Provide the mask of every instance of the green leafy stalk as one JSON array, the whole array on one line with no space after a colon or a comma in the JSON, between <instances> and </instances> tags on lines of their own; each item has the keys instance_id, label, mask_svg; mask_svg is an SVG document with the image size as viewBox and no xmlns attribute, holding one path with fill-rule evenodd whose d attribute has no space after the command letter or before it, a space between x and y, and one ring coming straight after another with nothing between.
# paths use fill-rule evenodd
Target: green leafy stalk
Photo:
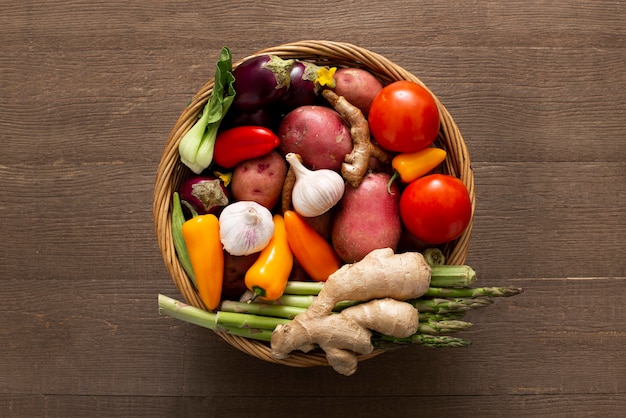
<instances>
[{"instance_id":1,"label":"green leafy stalk","mask_svg":"<svg viewBox=\"0 0 626 418\"><path fill-rule=\"evenodd\" d=\"M427 291L424 296L430 297L451 298L473 298L482 296L491 297L507 297L514 296L523 292L523 288L509 287L493 287L471 288L442 288L430 287Z\"/></svg>"},{"instance_id":2,"label":"green leafy stalk","mask_svg":"<svg viewBox=\"0 0 626 418\"><path fill-rule=\"evenodd\" d=\"M183 212L179 195L176 191L173 194L172 219L171 225L173 242L178 258L178 259L186 273L196 287L196 281L195 277L184 238L182 234L182 225L186 222Z\"/></svg>"},{"instance_id":3,"label":"green leafy stalk","mask_svg":"<svg viewBox=\"0 0 626 418\"><path fill-rule=\"evenodd\" d=\"M235 91L233 86L234 78L232 71L232 56L229 48L223 47L217 64L214 79L214 85L209 99L202 112L199 119L183 137L179 145L180 160L195 173L199 174L210 165L213 160L214 146L219 127L234 99Z\"/></svg>"}]
</instances>

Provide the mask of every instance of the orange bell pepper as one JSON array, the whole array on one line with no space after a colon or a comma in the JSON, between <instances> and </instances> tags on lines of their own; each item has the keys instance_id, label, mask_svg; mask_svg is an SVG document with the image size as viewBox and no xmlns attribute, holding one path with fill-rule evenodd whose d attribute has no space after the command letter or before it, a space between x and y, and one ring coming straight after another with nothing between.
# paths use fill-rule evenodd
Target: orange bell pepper
<instances>
[{"instance_id":1,"label":"orange bell pepper","mask_svg":"<svg viewBox=\"0 0 626 418\"><path fill-rule=\"evenodd\" d=\"M295 211L287 210L284 214L285 225L289 244L294 256L307 274L315 281L326 281L329 275L339 269L342 263L340 259L330 244L308 224Z\"/></svg>"},{"instance_id":2,"label":"orange bell pepper","mask_svg":"<svg viewBox=\"0 0 626 418\"><path fill-rule=\"evenodd\" d=\"M209 310L213 310L217 308L221 300L224 270L224 260L223 247L220 240L218 218L212 214L193 216L182 225L182 231L195 277L200 298Z\"/></svg>"}]
</instances>

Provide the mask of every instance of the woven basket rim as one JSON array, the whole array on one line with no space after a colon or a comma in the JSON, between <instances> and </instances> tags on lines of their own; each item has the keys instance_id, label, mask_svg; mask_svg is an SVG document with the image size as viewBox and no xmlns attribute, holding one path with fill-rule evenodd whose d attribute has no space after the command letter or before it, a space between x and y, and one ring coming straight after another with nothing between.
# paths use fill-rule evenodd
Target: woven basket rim
<instances>
[{"instance_id":1,"label":"woven basket rim","mask_svg":"<svg viewBox=\"0 0 626 418\"><path fill-rule=\"evenodd\" d=\"M436 144L446 150L448 155L444 163L444 171L459 178L467 187L471 200L472 214L469 226L459 238L447 244L443 248L448 264L464 264L467 255L473 224L475 205L474 177L468 150L460 131L452 117L436 95L416 76L382 55L350 43L324 40L303 40L278 45L262 49L233 63L234 69L246 60L258 55L271 54L286 58L304 59L322 64L331 64L338 67L349 66L364 68L378 76L384 84L398 80L411 80L426 88L433 96L440 111L441 126ZM158 244L167 270L186 303L202 309L206 309L193 285L179 262L174 249L171 230L171 201L173 192L191 172L179 162L178 145L181 139L195 122L210 95L213 85L213 79L209 79L194 95L190 103L186 105L167 138L157 170L154 186L153 201L153 221ZM271 357L269 344L220 332L215 332L227 343L243 352L268 362L295 367L325 366L329 365L323 352L314 352L308 353L294 352L286 359L278 360ZM369 354L358 356L358 360L362 361L381 354L385 351L378 349Z\"/></svg>"}]
</instances>

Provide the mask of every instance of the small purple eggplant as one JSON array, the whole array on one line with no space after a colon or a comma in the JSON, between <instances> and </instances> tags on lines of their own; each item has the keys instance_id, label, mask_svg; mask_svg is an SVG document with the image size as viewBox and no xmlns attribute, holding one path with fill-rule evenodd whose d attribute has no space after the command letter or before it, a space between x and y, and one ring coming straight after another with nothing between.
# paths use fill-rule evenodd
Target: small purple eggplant
<instances>
[{"instance_id":1,"label":"small purple eggplant","mask_svg":"<svg viewBox=\"0 0 626 418\"><path fill-rule=\"evenodd\" d=\"M316 65L308 62L296 61L293 66L290 73L290 86L287 92L279 100L279 104L288 111L296 108L302 106L315 104L318 97L319 87L314 80L317 80L319 67Z\"/></svg>"},{"instance_id":2,"label":"small purple eggplant","mask_svg":"<svg viewBox=\"0 0 626 418\"><path fill-rule=\"evenodd\" d=\"M234 107L247 111L257 110L277 101L288 91L290 83L290 72L294 62L292 59L286 60L274 55L261 55L248 59L235 68L232 72L235 80L233 85L236 93L233 103Z\"/></svg>"},{"instance_id":3,"label":"small purple eggplant","mask_svg":"<svg viewBox=\"0 0 626 418\"><path fill-rule=\"evenodd\" d=\"M281 116L279 109L275 109L272 104L270 106L248 112L235 108L231 108L223 121L223 125L221 128L226 129L239 126L262 126L272 130L276 130L281 120Z\"/></svg>"},{"instance_id":4,"label":"small purple eggplant","mask_svg":"<svg viewBox=\"0 0 626 418\"><path fill-rule=\"evenodd\" d=\"M229 204L230 195L222 179L216 177L204 176L194 176L183 182L179 189L180 200L187 202L199 215L210 213L216 214L220 212L222 208Z\"/></svg>"}]
</instances>

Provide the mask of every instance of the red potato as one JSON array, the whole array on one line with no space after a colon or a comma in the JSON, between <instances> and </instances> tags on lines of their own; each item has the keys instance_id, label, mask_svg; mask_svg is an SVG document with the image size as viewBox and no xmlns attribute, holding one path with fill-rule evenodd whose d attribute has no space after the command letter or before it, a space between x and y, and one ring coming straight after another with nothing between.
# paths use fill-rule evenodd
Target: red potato
<instances>
[{"instance_id":1,"label":"red potato","mask_svg":"<svg viewBox=\"0 0 626 418\"><path fill-rule=\"evenodd\" d=\"M395 251L398 245L402 232L402 226L399 214L399 203L400 193L397 185L393 182L390 194L387 189L390 176L384 173L370 173L364 177L358 188L347 187L343 197L339 203L332 231L332 243L335 250L342 260L347 263L352 263L360 260L372 250L382 248L391 248Z\"/></svg>"},{"instance_id":2,"label":"red potato","mask_svg":"<svg viewBox=\"0 0 626 418\"><path fill-rule=\"evenodd\" d=\"M271 210L275 207L280 198L283 186L287 173L287 164L283 157L276 151L272 151L264 156L244 161L235 167L230 185L232 197L236 200L242 201L253 201L258 203Z\"/></svg>"},{"instance_id":3,"label":"red potato","mask_svg":"<svg viewBox=\"0 0 626 418\"><path fill-rule=\"evenodd\" d=\"M364 69L356 68L342 68L337 70L334 77L336 85L334 91L339 95L344 97L350 103L360 109L364 116L367 117L372 102L374 98L383 87L382 83L372 74Z\"/></svg>"},{"instance_id":4,"label":"red potato","mask_svg":"<svg viewBox=\"0 0 626 418\"><path fill-rule=\"evenodd\" d=\"M278 133L281 143L278 150L284 155L291 152L301 155L304 166L312 170L325 169L340 171L345 155L352 151L352 140L349 127L340 115L332 109L322 106L301 106L288 113L279 126Z\"/></svg>"}]
</instances>

